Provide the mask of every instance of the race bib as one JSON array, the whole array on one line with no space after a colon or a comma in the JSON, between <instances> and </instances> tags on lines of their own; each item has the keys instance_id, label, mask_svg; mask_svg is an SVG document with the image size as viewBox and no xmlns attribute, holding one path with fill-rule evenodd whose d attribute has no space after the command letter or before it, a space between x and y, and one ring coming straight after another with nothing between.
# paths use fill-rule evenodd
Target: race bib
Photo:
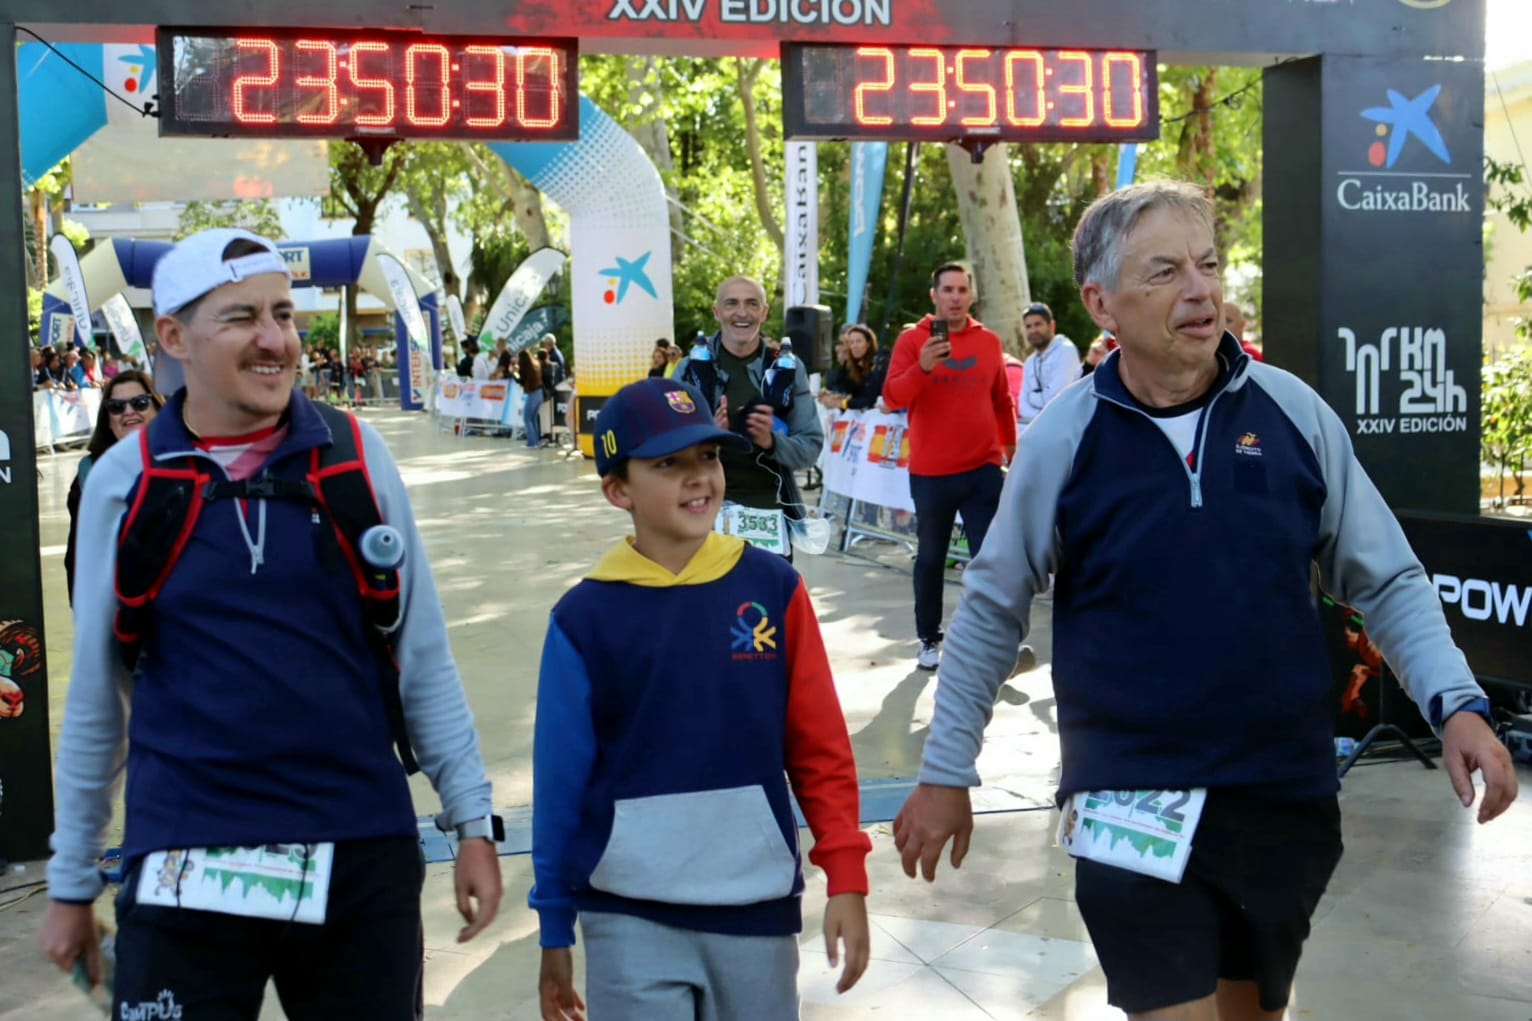
<instances>
[{"instance_id":1,"label":"race bib","mask_svg":"<svg viewBox=\"0 0 1532 1021\"><path fill-rule=\"evenodd\" d=\"M202 910L234 915L322 925L325 920L334 849L333 843L306 844L296 843L241 847L221 847L153 852L145 857L141 866L137 889L138 904Z\"/></svg>"},{"instance_id":2,"label":"race bib","mask_svg":"<svg viewBox=\"0 0 1532 1021\"><path fill-rule=\"evenodd\" d=\"M1181 882L1192 847L1192 840L1206 801L1207 791L1201 788L1188 791L1147 790L1133 791L1081 791L1074 794L1065 802L1058 832L1058 844L1071 855L1134 871L1175 883Z\"/></svg>"},{"instance_id":3,"label":"race bib","mask_svg":"<svg viewBox=\"0 0 1532 1021\"><path fill-rule=\"evenodd\" d=\"M726 502L715 522L715 531L737 537L752 545L781 556L787 556L790 548L790 539L784 513L777 509L766 510Z\"/></svg>"}]
</instances>

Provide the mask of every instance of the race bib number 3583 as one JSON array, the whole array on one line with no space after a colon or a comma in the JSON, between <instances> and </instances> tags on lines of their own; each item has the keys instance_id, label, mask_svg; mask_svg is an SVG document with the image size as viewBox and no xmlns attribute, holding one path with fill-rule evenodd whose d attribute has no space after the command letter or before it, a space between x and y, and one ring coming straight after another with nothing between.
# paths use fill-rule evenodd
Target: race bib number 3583
<instances>
[{"instance_id":1,"label":"race bib number 3583","mask_svg":"<svg viewBox=\"0 0 1532 1021\"><path fill-rule=\"evenodd\" d=\"M1190 790L1085 791L1074 793L1064 805L1058 835L1059 845L1074 857L1085 858L1177 883L1181 881L1192 847L1192 840L1206 801L1206 788Z\"/></svg>"}]
</instances>

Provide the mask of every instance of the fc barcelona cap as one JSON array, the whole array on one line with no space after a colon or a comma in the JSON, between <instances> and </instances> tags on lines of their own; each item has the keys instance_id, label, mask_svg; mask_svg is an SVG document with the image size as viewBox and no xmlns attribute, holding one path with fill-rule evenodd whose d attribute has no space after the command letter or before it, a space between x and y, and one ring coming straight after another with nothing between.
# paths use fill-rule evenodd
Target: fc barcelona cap
<instances>
[{"instance_id":1,"label":"fc barcelona cap","mask_svg":"<svg viewBox=\"0 0 1532 1021\"><path fill-rule=\"evenodd\" d=\"M697 444L712 442L748 445L743 437L719 428L699 392L691 386L673 379L650 378L624 386L603 405L596 418L594 434L597 472L603 477L628 458L656 458L675 453Z\"/></svg>"},{"instance_id":2,"label":"fc barcelona cap","mask_svg":"<svg viewBox=\"0 0 1532 1021\"><path fill-rule=\"evenodd\" d=\"M229 228L215 228L196 233L175 244L155 265L151 281L155 316L173 314L220 286L260 274L279 273L291 279L290 270L274 243L246 230ZM223 257L230 244L237 240L251 241L264 250L227 260Z\"/></svg>"}]
</instances>

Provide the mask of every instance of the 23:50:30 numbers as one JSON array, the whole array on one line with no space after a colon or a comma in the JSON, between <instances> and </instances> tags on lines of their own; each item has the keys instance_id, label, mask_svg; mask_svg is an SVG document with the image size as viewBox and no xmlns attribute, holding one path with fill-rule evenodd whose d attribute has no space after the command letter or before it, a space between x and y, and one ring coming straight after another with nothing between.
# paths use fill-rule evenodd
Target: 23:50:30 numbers
<instances>
[{"instance_id":1,"label":"23:50:30 numbers","mask_svg":"<svg viewBox=\"0 0 1532 1021\"><path fill-rule=\"evenodd\" d=\"M1010 127L1028 128L1051 123L1063 128L1137 128L1145 123L1144 60L1138 52L1115 51L1102 52L972 48L947 50L931 47L895 48L865 45L856 49L855 120L866 127L890 126L895 123L895 104L889 101L898 89L907 95L909 124L934 127L946 125L957 111L957 125L969 129L996 126L1002 121ZM915 112L917 102L930 105L925 111ZM1067 112L1058 107L1067 102L1074 108ZM1073 81L1050 81L1056 76ZM900 63L906 80L900 82Z\"/></svg>"}]
</instances>

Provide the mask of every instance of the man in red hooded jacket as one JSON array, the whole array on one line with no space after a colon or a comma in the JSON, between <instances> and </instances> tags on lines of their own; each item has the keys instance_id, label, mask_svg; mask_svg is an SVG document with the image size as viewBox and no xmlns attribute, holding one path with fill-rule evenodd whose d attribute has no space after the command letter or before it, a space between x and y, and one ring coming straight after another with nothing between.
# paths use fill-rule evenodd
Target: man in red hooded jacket
<instances>
[{"instance_id":1,"label":"man in red hooded jacket","mask_svg":"<svg viewBox=\"0 0 1532 1021\"><path fill-rule=\"evenodd\" d=\"M883 390L883 401L893 410L909 410L910 486L917 517L918 544L914 573L916 630L921 643L918 666L933 670L939 664L944 587L944 568L954 520L961 512L971 554L977 557L997 507L1003 482L1002 465L1015 453L1016 413L1008 384L1000 338L968 314L976 298L971 272L961 263L945 263L933 272L931 296L936 311L898 336Z\"/></svg>"}]
</instances>

